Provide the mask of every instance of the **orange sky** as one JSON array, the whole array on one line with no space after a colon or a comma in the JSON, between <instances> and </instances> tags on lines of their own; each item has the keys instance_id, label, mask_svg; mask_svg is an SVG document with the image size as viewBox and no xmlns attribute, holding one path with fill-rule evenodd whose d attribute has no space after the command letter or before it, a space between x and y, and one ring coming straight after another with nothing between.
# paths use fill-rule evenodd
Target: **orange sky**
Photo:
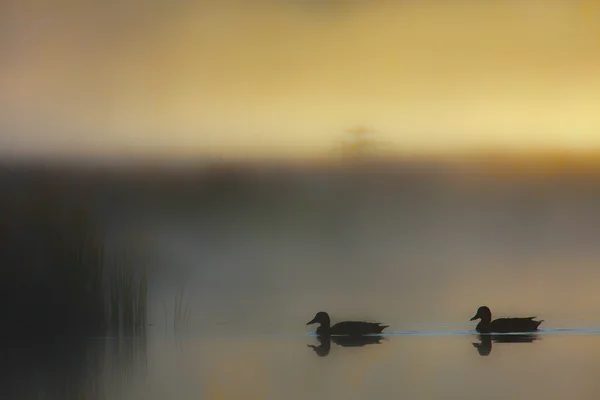
<instances>
[{"instance_id":1,"label":"orange sky","mask_svg":"<svg viewBox=\"0 0 600 400\"><path fill-rule=\"evenodd\" d=\"M0 71L0 149L22 152L49 151L109 154L120 152L238 156L283 155L287 157L322 154L334 147L346 128L363 124L375 128L379 139L402 152L449 151L477 148L496 149L554 148L573 149L600 148L600 4L593 0L513 1L413 1L205 0L189 2L123 0L119 2L65 1L7 0L0 11L2 31Z\"/></svg>"}]
</instances>

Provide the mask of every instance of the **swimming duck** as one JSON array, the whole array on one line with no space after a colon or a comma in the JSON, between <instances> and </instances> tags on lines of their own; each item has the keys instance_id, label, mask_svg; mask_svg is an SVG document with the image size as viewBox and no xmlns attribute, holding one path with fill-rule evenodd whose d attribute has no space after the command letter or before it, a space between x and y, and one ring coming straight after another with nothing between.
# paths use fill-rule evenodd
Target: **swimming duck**
<instances>
[{"instance_id":1,"label":"swimming duck","mask_svg":"<svg viewBox=\"0 0 600 400\"><path fill-rule=\"evenodd\" d=\"M317 313L313 319L306 324L307 325L318 323L321 325L316 330L316 334L320 336L342 335L345 336L358 336L381 333L389 325L383 325L379 323L349 321L341 322L331 326L330 317L326 312L321 311Z\"/></svg>"},{"instance_id":2,"label":"swimming duck","mask_svg":"<svg viewBox=\"0 0 600 400\"><path fill-rule=\"evenodd\" d=\"M476 327L476 330L481 333L506 333L529 332L537 331L539 326L544 321L542 320L537 321L533 319L537 317L515 318L500 318L492 321L492 315L490 309L486 306L481 306L477 311L476 315L471 318L470 321L481 319L481 320Z\"/></svg>"}]
</instances>

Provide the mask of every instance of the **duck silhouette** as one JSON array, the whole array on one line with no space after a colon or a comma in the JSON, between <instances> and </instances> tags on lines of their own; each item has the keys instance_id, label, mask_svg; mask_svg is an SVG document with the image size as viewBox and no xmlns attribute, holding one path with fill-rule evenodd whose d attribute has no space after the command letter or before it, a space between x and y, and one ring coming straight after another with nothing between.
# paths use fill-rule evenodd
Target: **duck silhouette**
<instances>
[{"instance_id":1,"label":"duck silhouette","mask_svg":"<svg viewBox=\"0 0 600 400\"><path fill-rule=\"evenodd\" d=\"M529 334L507 335L501 335L481 334L478 335L479 343L471 343L477 349L478 353L482 356L487 356L491 353L492 349L492 343L534 343L532 342L539 339L538 334Z\"/></svg>"},{"instance_id":2,"label":"duck silhouette","mask_svg":"<svg viewBox=\"0 0 600 400\"><path fill-rule=\"evenodd\" d=\"M321 343L317 346L313 345L306 345L313 349L318 356L323 357L327 356L330 352L332 342L341 347L360 347L373 344L380 344L384 336L378 335L371 335L367 336L318 336L317 340Z\"/></svg>"},{"instance_id":3,"label":"duck silhouette","mask_svg":"<svg viewBox=\"0 0 600 400\"><path fill-rule=\"evenodd\" d=\"M321 311L316 314L314 318L305 325L309 325L317 323L320 324L315 333L319 336L330 336L334 335L339 336L358 336L378 334L382 332L389 325L383 325L379 323L356 321L344 321L331 326L330 317L326 312Z\"/></svg>"},{"instance_id":4,"label":"duck silhouette","mask_svg":"<svg viewBox=\"0 0 600 400\"><path fill-rule=\"evenodd\" d=\"M490 309L486 306L482 306L478 308L476 315L471 318L470 321L479 319L481 320L476 327L476 330L481 333L507 333L530 332L537 331L539 326L544 320L535 321L536 317L514 318L500 318L492 321L492 315Z\"/></svg>"},{"instance_id":5,"label":"duck silhouette","mask_svg":"<svg viewBox=\"0 0 600 400\"><path fill-rule=\"evenodd\" d=\"M308 347L312 348L315 353L320 357L326 357L330 352L331 346L331 342L330 337L326 336L318 336L317 339L319 343L319 345L318 346L307 344Z\"/></svg>"}]
</instances>

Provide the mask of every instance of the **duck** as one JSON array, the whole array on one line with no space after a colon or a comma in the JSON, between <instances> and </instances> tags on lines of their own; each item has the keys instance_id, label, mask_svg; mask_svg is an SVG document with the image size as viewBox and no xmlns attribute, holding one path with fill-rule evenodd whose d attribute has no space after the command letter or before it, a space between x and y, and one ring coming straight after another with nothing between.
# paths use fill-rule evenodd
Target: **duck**
<instances>
[{"instance_id":1,"label":"duck","mask_svg":"<svg viewBox=\"0 0 600 400\"><path fill-rule=\"evenodd\" d=\"M492 315L488 306L482 306L478 308L476 315L469 320L471 321L479 319L481 320L476 327L477 332L482 333L508 333L531 332L537 331L539 326L544 320L534 320L538 317L510 318L500 318L492 321Z\"/></svg>"},{"instance_id":2,"label":"duck","mask_svg":"<svg viewBox=\"0 0 600 400\"><path fill-rule=\"evenodd\" d=\"M344 321L331 326L330 318L327 312L321 311L316 314L314 318L305 325L309 325L317 323L320 324L315 333L319 336L330 336L334 335L339 336L360 336L380 333L389 326L379 323L356 321Z\"/></svg>"}]
</instances>

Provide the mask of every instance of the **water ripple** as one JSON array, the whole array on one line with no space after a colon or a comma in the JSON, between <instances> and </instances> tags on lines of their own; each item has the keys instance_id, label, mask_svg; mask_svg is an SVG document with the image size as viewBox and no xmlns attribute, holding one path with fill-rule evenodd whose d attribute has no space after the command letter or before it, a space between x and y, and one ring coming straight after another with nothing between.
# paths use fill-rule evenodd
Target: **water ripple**
<instances>
[{"instance_id":1,"label":"water ripple","mask_svg":"<svg viewBox=\"0 0 600 400\"><path fill-rule=\"evenodd\" d=\"M600 334L600 326L595 327L571 328L543 328L536 332L520 333L494 333L494 335L521 335L525 334L550 335L596 335ZM474 330L406 330L404 331L395 331L387 332L382 336L441 336L464 335L468 335L479 334Z\"/></svg>"}]
</instances>

